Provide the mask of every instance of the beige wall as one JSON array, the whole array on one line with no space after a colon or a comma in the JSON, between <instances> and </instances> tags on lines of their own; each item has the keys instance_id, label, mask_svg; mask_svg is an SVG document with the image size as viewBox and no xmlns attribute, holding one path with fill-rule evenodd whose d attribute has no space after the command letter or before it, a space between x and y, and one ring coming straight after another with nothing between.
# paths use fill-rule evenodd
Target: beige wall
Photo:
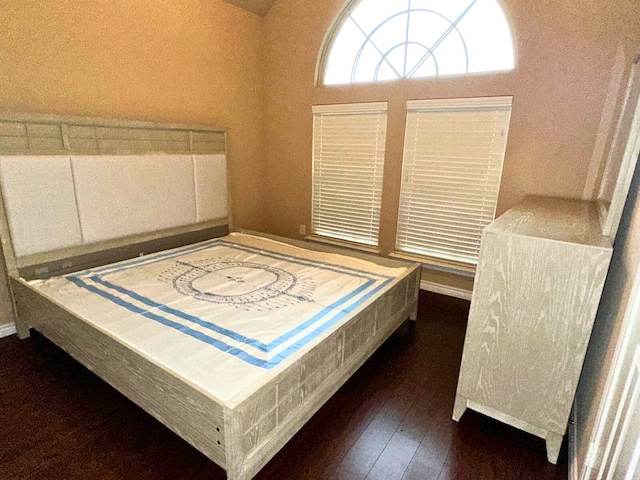
<instances>
[{"instance_id":1,"label":"beige wall","mask_svg":"<svg viewBox=\"0 0 640 480\"><path fill-rule=\"evenodd\" d=\"M517 45L517 67L514 72L400 81L356 86L314 87L316 63L325 32L346 0L279 0L265 18L264 29L265 53L265 158L267 169L268 228L271 232L291 237L297 237L299 224L311 225L311 149L312 129L311 106L317 104L380 101L389 101L388 130L380 240L383 253L393 251L400 182L406 99L499 95L514 95L514 103L511 128L498 207L498 215L528 194L582 197L583 190L618 42L624 38L625 43L640 47L640 13L635 0L611 1L546 0L538 1L506 0L502 2L510 21Z\"/></svg>"},{"instance_id":2,"label":"beige wall","mask_svg":"<svg viewBox=\"0 0 640 480\"><path fill-rule=\"evenodd\" d=\"M263 226L264 206L262 183L262 20L255 15L218 0L63 0L49 1L27 0L4 0L0 9L0 86L0 109L4 111L39 112L60 114L213 125L229 128L233 210L236 226L259 229Z\"/></svg>"},{"instance_id":3,"label":"beige wall","mask_svg":"<svg viewBox=\"0 0 640 480\"><path fill-rule=\"evenodd\" d=\"M575 401L576 427L576 465L580 472L584 465L585 459L594 430L600 405L614 358L614 354L620 338L622 324L630 297L636 273L640 266L640 168L637 167L615 244L614 253L597 316L592 333Z\"/></svg>"}]
</instances>

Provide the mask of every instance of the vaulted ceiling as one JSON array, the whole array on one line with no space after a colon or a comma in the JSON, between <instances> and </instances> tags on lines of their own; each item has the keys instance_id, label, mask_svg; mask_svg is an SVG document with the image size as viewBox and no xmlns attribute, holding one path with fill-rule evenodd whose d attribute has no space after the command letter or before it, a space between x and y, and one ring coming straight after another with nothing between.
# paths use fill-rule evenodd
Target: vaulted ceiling
<instances>
[{"instance_id":1,"label":"vaulted ceiling","mask_svg":"<svg viewBox=\"0 0 640 480\"><path fill-rule=\"evenodd\" d=\"M223 0L227 2L254 13L262 17L266 15L270 9L277 0Z\"/></svg>"}]
</instances>

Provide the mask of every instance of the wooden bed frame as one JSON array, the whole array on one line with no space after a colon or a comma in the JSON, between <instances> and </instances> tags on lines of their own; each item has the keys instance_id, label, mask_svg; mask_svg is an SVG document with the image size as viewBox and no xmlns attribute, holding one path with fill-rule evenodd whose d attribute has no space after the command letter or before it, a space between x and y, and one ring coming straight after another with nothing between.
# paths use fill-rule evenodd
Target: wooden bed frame
<instances>
[{"instance_id":1,"label":"wooden bed frame","mask_svg":"<svg viewBox=\"0 0 640 480\"><path fill-rule=\"evenodd\" d=\"M228 219L143 235L98 245L73 248L27 258L14 258L4 205L0 205L0 226L4 253L17 313L16 324L19 338L29 336L29 327L34 328L192 445L225 470L230 480L251 479L267 463L406 319L416 320L421 266L335 247L259 234L265 237L310 250L348 255L388 267L407 267L406 272L395 280L381 293L365 301L342 326L325 338L309 344L296 354L296 360L284 370L274 369L261 388L238 395L227 402L222 402L143 357L77 316L60 304L45 297L24 279L40 278L109 263L226 234L230 228ZM191 127L117 122L117 128L187 129ZM59 123L60 118L40 117ZM115 122L91 120L101 125Z\"/></svg>"}]
</instances>

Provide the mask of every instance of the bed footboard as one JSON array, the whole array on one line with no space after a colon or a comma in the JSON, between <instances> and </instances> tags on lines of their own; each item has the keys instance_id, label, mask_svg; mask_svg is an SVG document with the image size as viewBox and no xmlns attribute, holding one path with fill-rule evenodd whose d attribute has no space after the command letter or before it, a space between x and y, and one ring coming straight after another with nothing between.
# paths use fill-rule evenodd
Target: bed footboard
<instances>
[{"instance_id":1,"label":"bed footboard","mask_svg":"<svg viewBox=\"0 0 640 480\"><path fill-rule=\"evenodd\" d=\"M248 397L229 402L225 408L225 431L227 450L227 472L229 480L245 480L253 478L276 454L332 396L370 356L405 320L415 314L417 308L420 268L411 271L382 296L359 312L356 316L260 389Z\"/></svg>"}]
</instances>

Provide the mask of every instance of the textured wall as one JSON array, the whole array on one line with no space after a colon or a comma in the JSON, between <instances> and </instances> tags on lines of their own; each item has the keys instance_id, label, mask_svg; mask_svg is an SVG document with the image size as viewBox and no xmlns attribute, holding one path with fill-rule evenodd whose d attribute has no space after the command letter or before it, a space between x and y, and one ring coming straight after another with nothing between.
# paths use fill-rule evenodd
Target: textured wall
<instances>
[{"instance_id":1,"label":"textured wall","mask_svg":"<svg viewBox=\"0 0 640 480\"><path fill-rule=\"evenodd\" d=\"M502 0L517 42L517 67L514 72L397 81L355 86L314 87L316 64L323 37L345 0L279 0L265 17L265 157L268 174L266 181L270 232L296 237L299 224L311 224L311 150L312 128L311 106L315 104L381 101L389 101L387 150L382 210L381 245L383 252L393 251L394 244L404 135L405 105L407 99L500 95L514 95L512 122L498 207L499 215L527 194L582 197L583 191L618 43L622 39L634 49L640 46L640 30L634 27L640 22L640 11L635 0L611 2L607 0L579 1L543 1Z\"/></svg>"}]
</instances>

